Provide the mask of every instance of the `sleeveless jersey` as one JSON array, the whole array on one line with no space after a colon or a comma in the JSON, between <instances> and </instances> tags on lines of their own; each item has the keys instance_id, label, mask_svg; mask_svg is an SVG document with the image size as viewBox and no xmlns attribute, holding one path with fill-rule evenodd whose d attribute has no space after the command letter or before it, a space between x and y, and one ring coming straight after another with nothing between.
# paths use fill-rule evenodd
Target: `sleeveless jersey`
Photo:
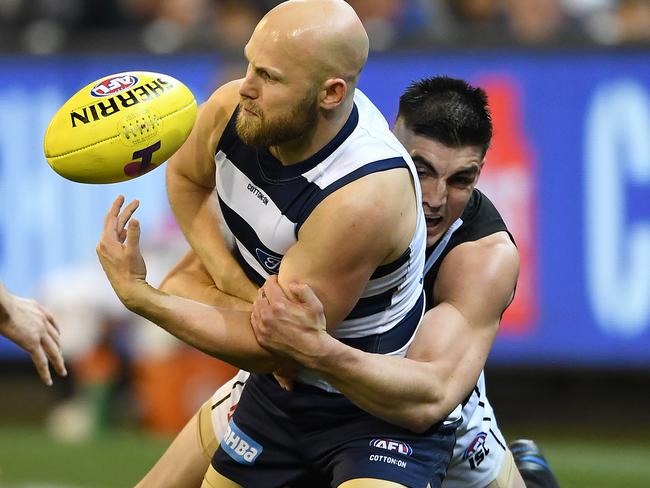
<instances>
[{"instance_id":1,"label":"sleeveless jersey","mask_svg":"<svg viewBox=\"0 0 650 488\"><path fill-rule=\"evenodd\" d=\"M505 441L497 425L493 410L486 395L484 373L481 372L478 382L470 395L451 415L460 413L462 420L461 426L457 429L457 440L447 474L443 484L444 488L480 488L486 486L496 478L504 458L506 447ZM500 231L505 231L512 238L501 216L490 200L476 188L461 216L450 228L439 241L427 250L427 258L425 266L425 292L427 299L427 311L436 304L433 294L435 280L444 257L457 246L465 242L475 241Z\"/></svg>"},{"instance_id":2,"label":"sleeveless jersey","mask_svg":"<svg viewBox=\"0 0 650 488\"><path fill-rule=\"evenodd\" d=\"M506 449L506 442L498 427L494 413L486 394L484 375L482 371L476 386L466 400L452 413L451 418L462 416L462 422L456 433L456 442L451 460L443 484L443 488L484 488L496 478L503 462ZM500 231L507 231L505 224L496 209L485 195L475 189L466 208L461 216L439 242L427 250L427 262L428 270L425 277L427 297L427 309L432 307L431 293L442 259L456 246L465 242L473 241ZM211 411L212 428L217 439L221 439L228 428L228 423L250 374L241 370L235 377L221 387L204 406Z\"/></svg>"},{"instance_id":3,"label":"sleeveless jersey","mask_svg":"<svg viewBox=\"0 0 650 488\"><path fill-rule=\"evenodd\" d=\"M346 123L332 141L305 161L285 166L267 150L259 150L246 145L238 136L235 128L237 109L232 116L216 148L216 191L227 238L232 238L236 258L250 279L260 287L271 274L277 274L285 252L296 243L299 230L319 203L336 190L371 173L404 167L411 172L417 200L421 202L421 193L415 168L409 155L389 130L388 124L375 106L360 91L356 89L353 109ZM409 246L399 259L375 270L352 311L332 333L334 337L356 348L375 353L404 355L424 314L424 296L422 290L422 279L426 241L426 228L423 213L419 210L415 231ZM308 370L302 370L298 376L299 380L332 391L332 387Z\"/></svg>"}]
</instances>

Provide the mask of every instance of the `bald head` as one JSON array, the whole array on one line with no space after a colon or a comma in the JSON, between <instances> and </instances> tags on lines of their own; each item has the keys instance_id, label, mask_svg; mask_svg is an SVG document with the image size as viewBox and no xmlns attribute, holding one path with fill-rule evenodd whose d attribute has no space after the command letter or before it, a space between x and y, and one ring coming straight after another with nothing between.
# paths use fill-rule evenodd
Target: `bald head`
<instances>
[{"instance_id":1,"label":"bald head","mask_svg":"<svg viewBox=\"0 0 650 488\"><path fill-rule=\"evenodd\" d=\"M367 59L369 42L364 27L352 7L343 0L290 0L279 5L270 11L258 24L250 42L263 42L268 47L276 48L284 52L304 68L311 71L315 78L322 80L332 77L340 78L354 84Z\"/></svg>"}]
</instances>

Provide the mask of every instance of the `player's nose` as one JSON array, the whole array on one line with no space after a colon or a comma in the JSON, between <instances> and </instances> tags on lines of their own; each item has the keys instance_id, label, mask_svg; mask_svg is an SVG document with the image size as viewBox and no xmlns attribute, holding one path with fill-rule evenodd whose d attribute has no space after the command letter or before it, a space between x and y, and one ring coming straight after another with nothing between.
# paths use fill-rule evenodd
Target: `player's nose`
<instances>
[{"instance_id":1,"label":"player's nose","mask_svg":"<svg viewBox=\"0 0 650 488\"><path fill-rule=\"evenodd\" d=\"M423 201L428 207L436 208L444 206L447 201L447 187L445 181L439 178L430 178L426 181L422 181L422 195Z\"/></svg>"},{"instance_id":2,"label":"player's nose","mask_svg":"<svg viewBox=\"0 0 650 488\"><path fill-rule=\"evenodd\" d=\"M249 69L246 74L245 78L240 86L239 93L241 97L252 99L256 99L258 97L259 93L255 83L254 78L252 71Z\"/></svg>"}]
</instances>

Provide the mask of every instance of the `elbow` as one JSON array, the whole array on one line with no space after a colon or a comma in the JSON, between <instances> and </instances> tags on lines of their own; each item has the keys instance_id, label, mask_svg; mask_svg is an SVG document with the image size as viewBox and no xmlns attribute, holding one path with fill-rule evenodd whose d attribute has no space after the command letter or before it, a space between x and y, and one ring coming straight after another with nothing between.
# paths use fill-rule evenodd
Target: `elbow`
<instances>
[{"instance_id":1,"label":"elbow","mask_svg":"<svg viewBox=\"0 0 650 488\"><path fill-rule=\"evenodd\" d=\"M450 413L446 407L443 397L432 397L426 402L421 404L413 411L411 416L405 421L403 426L408 429L417 434L421 434L429 430L436 424L444 420Z\"/></svg>"}]
</instances>

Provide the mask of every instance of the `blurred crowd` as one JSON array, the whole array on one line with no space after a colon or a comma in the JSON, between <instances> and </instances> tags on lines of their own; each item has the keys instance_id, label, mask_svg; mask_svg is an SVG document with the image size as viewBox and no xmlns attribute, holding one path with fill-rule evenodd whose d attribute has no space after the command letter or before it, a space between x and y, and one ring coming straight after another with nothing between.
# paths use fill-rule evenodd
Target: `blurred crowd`
<instances>
[{"instance_id":1,"label":"blurred crowd","mask_svg":"<svg viewBox=\"0 0 650 488\"><path fill-rule=\"evenodd\" d=\"M602 46L650 43L650 0L349 0L364 22L371 38L371 47L376 50L407 46L427 47L432 46L489 47L494 46L538 46L545 47ZM7 52L24 52L38 54L87 51L149 51L155 53L169 53L188 50L240 50L261 16L280 1L275 0L80 0L0 0L0 50Z\"/></svg>"}]
</instances>

